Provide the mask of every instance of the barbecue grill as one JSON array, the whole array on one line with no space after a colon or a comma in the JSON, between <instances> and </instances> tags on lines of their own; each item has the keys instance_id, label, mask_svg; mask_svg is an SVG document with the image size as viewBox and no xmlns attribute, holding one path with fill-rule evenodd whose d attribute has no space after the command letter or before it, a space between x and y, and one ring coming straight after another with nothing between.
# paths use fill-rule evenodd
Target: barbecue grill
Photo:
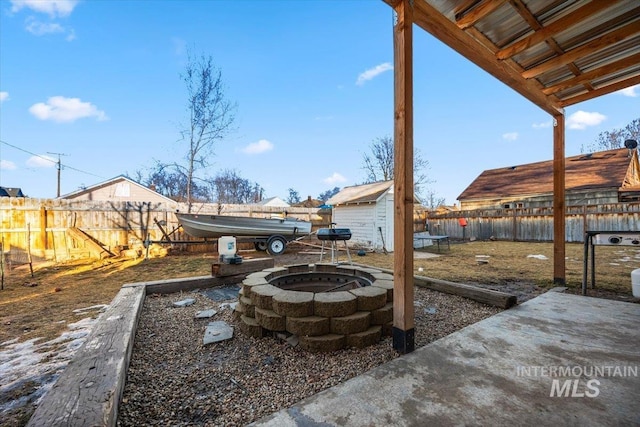
<instances>
[{"instance_id":1,"label":"barbecue grill","mask_svg":"<svg viewBox=\"0 0 640 427\"><path fill-rule=\"evenodd\" d=\"M343 241L344 243L348 258L350 263L352 262L347 243L347 240L350 240L352 236L351 230L347 228L332 228L325 228L317 230L317 237L322 243L322 248L320 258L320 263L322 261L325 250L325 242L329 242L331 253L331 263L338 263L337 250L338 252L337 243L339 241Z\"/></svg>"},{"instance_id":2,"label":"barbecue grill","mask_svg":"<svg viewBox=\"0 0 640 427\"><path fill-rule=\"evenodd\" d=\"M322 241L343 241L350 240L352 236L351 230L347 228L324 228L318 230L317 234L317 238Z\"/></svg>"}]
</instances>

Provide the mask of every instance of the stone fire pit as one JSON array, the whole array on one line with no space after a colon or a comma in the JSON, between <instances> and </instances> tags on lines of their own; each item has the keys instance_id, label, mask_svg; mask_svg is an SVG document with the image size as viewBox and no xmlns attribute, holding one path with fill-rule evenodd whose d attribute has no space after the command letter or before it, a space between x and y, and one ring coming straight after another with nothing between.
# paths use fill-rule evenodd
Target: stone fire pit
<instances>
[{"instance_id":1,"label":"stone fire pit","mask_svg":"<svg viewBox=\"0 0 640 427\"><path fill-rule=\"evenodd\" d=\"M314 352L333 351L348 347L362 348L378 342L382 336L391 334L393 318L393 276L375 269L329 264L303 265L271 268L251 274L243 281L235 314L241 319L241 332L256 337L263 337L275 334L296 335L303 349Z\"/></svg>"}]
</instances>

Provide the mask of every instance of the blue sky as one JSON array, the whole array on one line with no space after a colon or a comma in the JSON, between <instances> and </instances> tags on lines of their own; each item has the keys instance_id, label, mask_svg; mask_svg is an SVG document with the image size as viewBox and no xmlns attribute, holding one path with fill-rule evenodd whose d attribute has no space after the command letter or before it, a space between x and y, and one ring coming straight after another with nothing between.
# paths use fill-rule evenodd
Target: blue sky
<instances>
[{"instance_id":1,"label":"blue sky","mask_svg":"<svg viewBox=\"0 0 640 427\"><path fill-rule=\"evenodd\" d=\"M235 169L241 177L260 184L268 197L286 198L291 187L303 197L364 182L363 157L376 137L393 136L393 80L392 9L380 0L194 1L0 0L0 140L0 186L19 187L30 197L56 197L56 153L62 153L61 194L152 166L155 161L170 162L181 159L187 149L177 141L186 118L186 90L179 76L184 69L187 51L211 56L221 70L228 98L237 104L236 131L217 144L206 175L214 176L223 169ZM550 116L417 27L414 31L414 144L430 164L431 190L450 205L483 170L552 159L552 129ZM582 146L593 143L600 132L626 127L640 113L640 87L636 87L567 108L566 155L579 155Z\"/></svg>"}]
</instances>

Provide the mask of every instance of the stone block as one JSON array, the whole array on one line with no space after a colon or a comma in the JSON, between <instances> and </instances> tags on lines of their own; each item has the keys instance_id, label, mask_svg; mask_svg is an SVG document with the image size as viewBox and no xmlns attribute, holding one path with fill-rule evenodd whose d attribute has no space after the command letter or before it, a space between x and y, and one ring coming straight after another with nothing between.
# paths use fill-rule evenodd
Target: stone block
<instances>
[{"instance_id":1,"label":"stone block","mask_svg":"<svg viewBox=\"0 0 640 427\"><path fill-rule=\"evenodd\" d=\"M379 325L369 327L366 331L348 335L346 337L346 346L350 347L363 348L375 344L380 341L382 332L382 327Z\"/></svg>"},{"instance_id":2,"label":"stone block","mask_svg":"<svg viewBox=\"0 0 640 427\"><path fill-rule=\"evenodd\" d=\"M255 318L258 324L264 328L271 331L286 331L286 317L278 315L274 311L255 307Z\"/></svg>"},{"instance_id":3,"label":"stone block","mask_svg":"<svg viewBox=\"0 0 640 427\"><path fill-rule=\"evenodd\" d=\"M331 333L335 334L346 335L362 332L368 329L370 325L370 312L363 311L359 311L355 313L347 316L331 318Z\"/></svg>"},{"instance_id":4,"label":"stone block","mask_svg":"<svg viewBox=\"0 0 640 427\"><path fill-rule=\"evenodd\" d=\"M314 315L325 317L338 317L347 316L356 312L357 310L357 297L349 292L347 291L336 292L316 293L314 296Z\"/></svg>"},{"instance_id":5,"label":"stone block","mask_svg":"<svg viewBox=\"0 0 640 427\"><path fill-rule=\"evenodd\" d=\"M330 352L339 350L344 348L346 340L344 335L329 334L315 337L309 336L300 336L300 346L304 349L311 352Z\"/></svg>"},{"instance_id":6,"label":"stone block","mask_svg":"<svg viewBox=\"0 0 640 427\"><path fill-rule=\"evenodd\" d=\"M300 336L318 336L328 334L330 331L330 319L325 317L311 316L306 317L298 317L300 318L290 317L286 317L286 330L291 333Z\"/></svg>"},{"instance_id":7,"label":"stone block","mask_svg":"<svg viewBox=\"0 0 640 427\"><path fill-rule=\"evenodd\" d=\"M311 292L288 291L284 290L272 297L272 307L273 311L282 316L301 317L309 316L313 315L313 306L314 294Z\"/></svg>"},{"instance_id":8,"label":"stone block","mask_svg":"<svg viewBox=\"0 0 640 427\"><path fill-rule=\"evenodd\" d=\"M354 289L348 291L357 297L357 311L370 311L382 308L387 302L387 290L380 287L368 286Z\"/></svg>"}]
</instances>

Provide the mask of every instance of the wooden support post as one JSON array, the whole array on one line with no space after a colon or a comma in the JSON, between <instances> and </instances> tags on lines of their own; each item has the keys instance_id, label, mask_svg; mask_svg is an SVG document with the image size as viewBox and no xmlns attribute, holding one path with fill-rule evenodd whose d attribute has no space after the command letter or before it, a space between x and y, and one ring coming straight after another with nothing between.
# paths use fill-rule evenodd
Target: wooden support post
<instances>
[{"instance_id":1,"label":"wooden support post","mask_svg":"<svg viewBox=\"0 0 640 427\"><path fill-rule=\"evenodd\" d=\"M39 236L40 246L43 250L43 254L46 249L48 249L47 228L47 214L45 206L41 206L40 211L40 219Z\"/></svg>"},{"instance_id":2,"label":"wooden support post","mask_svg":"<svg viewBox=\"0 0 640 427\"><path fill-rule=\"evenodd\" d=\"M554 283L562 285L566 284L566 263L565 259L566 247L566 241L565 232L566 228L565 219L565 119L564 114L559 114L554 116L554 130L553 134L554 140L553 179L554 177L553 190L554 188L553 197L554 267Z\"/></svg>"},{"instance_id":3,"label":"wooden support post","mask_svg":"<svg viewBox=\"0 0 640 427\"><path fill-rule=\"evenodd\" d=\"M394 290L393 313L393 348L403 354L412 352L415 348L414 313L413 248L413 205L414 201L413 180L413 86L412 63L412 39L413 13L411 0L400 0L394 7L397 20L394 26L394 227Z\"/></svg>"}]
</instances>

